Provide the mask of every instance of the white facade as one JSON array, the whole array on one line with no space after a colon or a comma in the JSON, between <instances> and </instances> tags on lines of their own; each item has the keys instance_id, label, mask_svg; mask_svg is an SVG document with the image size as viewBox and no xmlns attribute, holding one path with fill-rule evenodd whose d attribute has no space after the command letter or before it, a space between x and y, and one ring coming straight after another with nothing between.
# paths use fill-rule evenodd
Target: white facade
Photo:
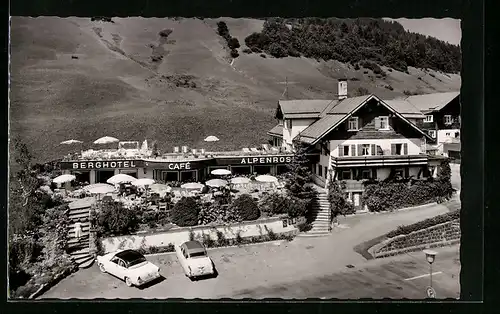
<instances>
[{"instance_id":1,"label":"white facade","mask_svg":"<svg viewBox=\"0 0 500 314\"><path fill-rule=\"evenodd\" d=\"M455 142L460 140L460 129L444 129L442 130L438 130L437 133L437 142L440 143L450 143Z\"/></svg>"},{"instance_id":2,"label":"white facade","mask_svg":"<svg viewBox=\"0 0 500 314\"><path fill-rule=\"evenodd\" d=\"M391 144L407 144L407 150L408 155L419 155L422 151L422 139L418 138L403 138L399 139L367 139L345 140L331 140L330 145L331 157L339 157L339 145L348 145L369 144L373 144L381 147L385 155L391 155ZM368 153L371 155L371 148ZM351 157L352 152L349 152ZM357 157L357 151L356 154Z\"/></svg>"},{"instance_id":3,"label":"white facade","mask_svg":"<svg viewBox=\"0 0 500 314\"><path fill-rule=\"evenodd\" d=\"M298 134L304 130L314 122L317 121L314 119L289 119L285 120L283 131L283 141L287 144L292 144L293 140ZM291 129L287 128L289 127L289 123L287 120L291 120Z\"/></svg>"}]
</instances>

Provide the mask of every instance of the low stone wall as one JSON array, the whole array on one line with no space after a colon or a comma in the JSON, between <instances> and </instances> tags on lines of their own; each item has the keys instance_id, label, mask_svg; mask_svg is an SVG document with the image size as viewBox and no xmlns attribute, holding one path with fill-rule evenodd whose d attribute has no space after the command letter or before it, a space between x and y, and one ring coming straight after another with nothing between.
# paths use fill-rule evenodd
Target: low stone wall
<instances>
[{"instance_id":1,"label":"low stone wall","mask_svg":"<svg viewBox=\"0 0 500 314\"><path fill-rule=\"evenodd\" d=\"M246 222L228 225L216 226L201 226L178 228L173 228L167 231L153 233L103 238L102 241L103 248L106 253L114 251L118 249L139 249L141 246L144 247L154 246L159 247L166 246L170 243L175 245L179 245L189 240L189 236L191 229L196 237L201 237L207 233L212 239L217 240L217 231L221 231L225 235L226 239L235 239L239 231L242 238L266 235L270 229L276 234L296 232L297 230L296 226L289 223L291 220L284 218L270 218L250 222ZM283 220L287 222L285 228Z\"/></svg>"},{"instance_id":2,"label":"low stone wall","mask_svg":"<svg viewBox=\"0 0 500 314\"><path fill-rule=\"evenodd\" d=\"M385 240L369 249L368 252L375 258L391 256L407 252L421 250L427 248L443 246L459 243L460 239L460 224L459 219L447 222L409 233L410 234L396 236Z\"/></svg>"}]
</instances>

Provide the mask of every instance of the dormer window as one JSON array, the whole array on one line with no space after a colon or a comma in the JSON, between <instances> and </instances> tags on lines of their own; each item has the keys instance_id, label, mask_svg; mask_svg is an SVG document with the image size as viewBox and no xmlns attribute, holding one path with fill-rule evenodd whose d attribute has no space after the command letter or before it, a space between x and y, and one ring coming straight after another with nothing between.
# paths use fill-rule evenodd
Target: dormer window
<instances>
[{"instance_id":1,"label":"dormer window","mask_svg":"<svg viewBox=\"0 0 500 314\"><path fill-rule=\"evenodd\" d=\"M287 119L286 122L286 128L291 130L292 128L292 121L291 119Z\"/></svg>"},{"instance_id":2,"label":"dormer window","mask_svg":"<svg viewBox=\"0 0 500 314\"><path fill-rule=\"evenodd\" d=\"M452 116L450 115L444 115L444 124L449 125L451 125L453 122Z\"/></svg>"},{"instance_id":3,"label":"dormer window","mask_svg":"<svg viewBox=\"0 0 500 314\"><path fill-rule=\"evenodd\" d=\"M358 117L350 117L348 121L348 131L358 131L359 129L358 121Z\"/></svg>"},{"instance_id":4,"label":"dormer window","mask_svg":"<svg viewBox=\"0 0 500 314\"><path fill-rule=\"evenodd\" d=\"M376 118L375 119L375 128L378 130L389 130L389 117L387 116L381 116Z\"/></svg>"},{"instance_id":5,"label":"dormer window","mask_svg":"<svg viewBox=\"0 0 500 314\"><path fill-rule=\"evenodd\" d=\"M433 115L426 115L424 121L426 123L432 123L433 121Z\"/></svg>"}]
</instances>

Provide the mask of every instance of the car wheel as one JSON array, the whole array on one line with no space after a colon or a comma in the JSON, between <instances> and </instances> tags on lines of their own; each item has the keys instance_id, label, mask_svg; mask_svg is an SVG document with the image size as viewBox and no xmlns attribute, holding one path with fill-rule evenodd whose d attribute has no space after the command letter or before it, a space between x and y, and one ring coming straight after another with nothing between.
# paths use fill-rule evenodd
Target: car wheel
<instances>
[{"instance_id":1,"label":"car wheel","mask_svg":"<svg viewBox=\"0 0 500 314\"><path fill-rule=\"evenodd\" d=\"M128 287L132 287L133 285L132 281L127 277L125 277L125 282Z\"/></svg>"},{"instance_id":2,"label":"car wheel","mask_svg":"<svg viewBox=\"0 0 500 314\"><path fill-rule=\"evenodd\" d=\"M107 272L106 271L103 264L100 263L99 266L100 271L103 273Z\"/></svg>"}]
</instances>

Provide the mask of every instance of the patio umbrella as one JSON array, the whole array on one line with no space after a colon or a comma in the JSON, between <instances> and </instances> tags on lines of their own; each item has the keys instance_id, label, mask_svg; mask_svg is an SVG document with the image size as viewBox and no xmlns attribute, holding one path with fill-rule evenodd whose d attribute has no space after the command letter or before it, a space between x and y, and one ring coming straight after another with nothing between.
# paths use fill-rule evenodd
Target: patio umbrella
<instances>
[{"instance_id":1,"label":"patio umbrella","mask_svg":"<svg viewBox=\"0 0 500 314\"><path fill-rule=\"evenodd\" d=\"M265 182L269 183L272 182L276 182L279 180L275 177L270 175L261 175L254 178L259 182Z\"/></svg>"},{"instance_id":2,"label":"patio umbrella","mask_svg":"<svg viewBox=\"0 0 500 314\"><path fill-rule=\"evenodd\" d=\"M232 172L226 169L216 169L210 172L212 173L210 174L215 175L230 175L231 173Z\"/></svg>"},{"instance_id":3,"label":"patio umbrella","mask_svg":"<svg viewBox=\"0 0 500 314\"><path fill-rule=\"evenodd\" d=\"M163 184L154 183L149 186L149 189L153 192L159 193L160 194L165 192L169 192L173 189L170 186Z\"/></svg>"},{"instance_id":4,"label":"patio umbrella","mask_svg":"<svg viewBox=\"0 0 500 314\"><path fill-rule=\"evenodd\" d=\"M117 184L128 183L136 181L137 179L129 175L125 174L118 174L113 176L107 180L107 183L113 184Z\"/></svg>"},{"instance_id":5,"label":"patio umbrella","mask_svg":"<svg viewBox=\"0 0 500 314\"><path fill-rule=\"evenodd\" d=\"M92 184L84 187L83 189L87 192L91 194L103 194L110 193L115 191L115 188L112 186L108 184L100 183L96 183L98 184Z\"/></svg>"},{"instance_id":6,"label":"patio umbrella","mask_svg":"<svg viewBox=\"0 0 500 314\"><path fill-rule=\"evenodd\" d=\"M180 188L185 189L191 189L195 190L202 189L204 185L199 183L187 183L180 186L182 187Z\"/></svg>"},{"instance_id":7,"label":"patio umbrella","mask_svg":"<svg viewBox=\"0 0 500 314\"><path fill-rule=\"evenodd\" d=\"M71 140L67 140L60 143L62 145L80 144L84 142L81 141L72 139Z\"/></svg>"},{"instance_id":8,"label":"patio umbrella","mask_svg":"<svg viewBox=\"0 0 500 314\"><path fill-rule=\"evenodd\" d=\"M131 182L132 185L137 186L149 186L155 183L155 180L147 178L142 178Z\"/></svg>"},{"instance_id":9,"label":"patio umbrella","mask_svg":"<svg viewBox=\"0 0 500 314\"><path fill-rule=\"evenodd\" d=\"M209 136L205 138L204 141L207 142L215 142L220 140L215 136Z\"/></svg>"},{"instance_id":10,"label":"patio umbrella","mask_svg":"<svg viewBox=\"0 0 500 314\"><path fill-rule=\"evenodd\" d=\"M232 179L229 181L233 184L246 184L251 182L251 180L247 178L243 177L237 177Z\"/></svg>"},{"instance_id":11,"label":"patio umbrella","mask_svg":"<svg viewBox=\"0 0 500 314\"><path fill-rule=\"evenodd\" d=\"M100 138L93 142L95 144L107 144L112 143L119 142L119 140L113 137L106 136L101 138Z\"/></svg>"},{"instance_id":12,"label":"patio umbrella","mask_svg":"<svg viewBox=\"0 0 500 314\"><path fill-rule=\"evenodd\" d=\"M53 181L54 183L59 184L70 182L76 179L77 178L73 175L67 174L63 174L53 179Z\"/></svg>"},{"instance_id":13,"label":"patio umbrella","mask_svg":"<svg viewBox=\"0 0 500 314\"><path fill-rule=\"evenodd\" d=\"M206 182L205 184L210 187L218 187L225 186L229 183L225 180L219 179L214 179Z\"/></svg>"}]
</instances>

